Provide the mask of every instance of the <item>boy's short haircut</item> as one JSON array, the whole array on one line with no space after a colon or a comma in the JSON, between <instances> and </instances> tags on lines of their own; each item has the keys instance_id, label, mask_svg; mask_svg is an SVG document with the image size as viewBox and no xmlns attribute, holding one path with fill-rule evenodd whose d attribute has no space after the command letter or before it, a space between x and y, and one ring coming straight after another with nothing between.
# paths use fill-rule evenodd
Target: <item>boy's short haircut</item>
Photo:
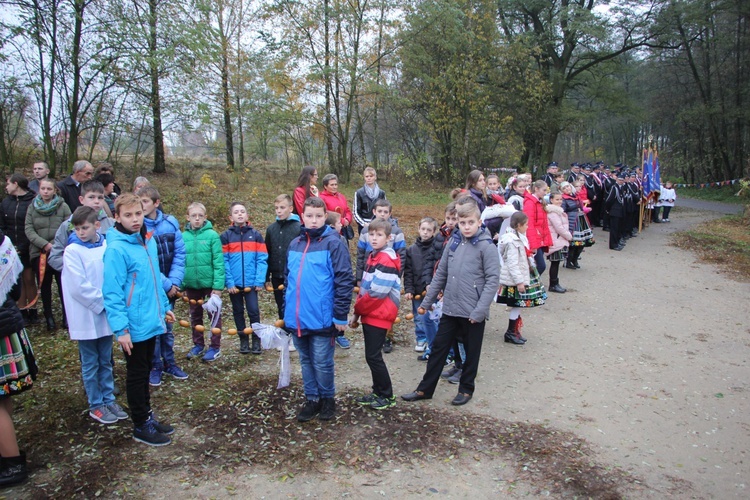
<instances>
[{"instance_id":1,"label":"boy's short haircut","mask_svg":"<svg viewBox=\"0 0 750 500\"><path fill-rule=\"evenodd\" d=\"M459 218L464 218L473 216L480 217L480 212L479 207L474 199L470 197L460 197L456 202L456 213Z\"/></svg>"},{"instance_id":2,"label":"boy's short haircut","mask_svg":"<svg viewBox=\"0 0 750 500\"><path fill-rule=\"evenodd\" d=\"M377 175L376 172L376 170L372 167L367 167L363 170L363 174L371 173Z\"/></svg>"},{"instance_id":3,"label":"boy's short haircut","mask_svg":"<svg viewBox=\"0 0 750 500\"><path fill-rule=\"evenodd\" d=\"M392 211L392 204L387 199L383 199L381 198L376 201L374 205L373 210L379 207L387 207L390 214Z\"/></svg>"},{"instance_id":4,"label":"boy's short haircut","mask_svg":"<svg viewBox=\"0 0 750 500\"><path fill-rule=\"evenodd\" d=\"M279 195L275 198L274 203L278 203L285 202L289 205L293 204L292 203L292 199L291 196L285 193Z\"/></svg>"},{"instance_id":5,"label":"boy's short haircut","mask_svg":"<svg viewBox=\"0 0 750 500\"><path fill-rule=\"evenodd\" d=\"M150 198L154 203L160 200L160 195L158 191L155 187L151 186L146 186L139 189L135 194L139 197L143 198L146 197Z\"/></svg>"},{"instance_id":6,"label":"boy's short haircut","mask_svg":"<svg viewBox=\"0 0 750 500\"><path fill-rule=\"evenodd\" d=\"M101 172L101 173L97 175L94 179L94 180L99 181L102 185L106 187L108 185L114 182L114 177L111 173L105 172Z\"/></svg>"},{"instance_id":7,"label":"boy's short haircut","mask_svg":"<svg viewBox=\"0 0 750 500\"><path fill-rule=\"evenodd\" d=\"M430 217L425 217L420 220L418 227L421 227L422 224L427 223L433 226L433 231L437 231L438 227L437 221L434 218Z\"/></svg>"},{"instance_id":8,"label":"boy's short haircut","mask_svg":"<svg viewBox=\"0 0 750 500\"><path fill-rule=\"evenodd\" d=\"M332 211L328 211L327 214L325 224L329 226L333 226L341 220L341 214L337 212Z\"/></svg>"},{"instance_id":9,"label":"boy's short haircut","mask_svg":"<svg viewBox=\"0 0 750 500\"><path fill-rule=\"evenodd\" d=\"M246 204L244 202L236 201L235 201L230 204L229 211L231 215L231 213L234 207L239 206L241 206L247 210Z\"/></svg>"},{"instance_id":10,"label":"boy's short haircut","mask_svg":"<svg viewBox=\"0 0 750 500\"><path fill-rule=\"evenodd\" d=\"M86 223L96 223L98 219L98 211L93 208L86 206L81 206L76 209L71 218L71 224L75 227L82 225Z\"/></svg>"},{"instance_id":11,"label":"boy's short haircut","mask_svg":"<svg viewBox=\"0 0 750 500\"><path fill-rule=\"evenodd\" d=\"M115 209L114 213L119 215L121 207L126 206L132 206L137 205L142 207L141 198L133 193L124 193L117 197L115 201Z\"/></svg>"},{"instance_id":12,"label":"boy's short haircut","mask_svg":"<svg viewBox=\"0 0 750 500\"><path fill-rule=\"evenodd\" d=\"M510 228L516 229L520 225L525 224L528 220L528 215L521 211L515 211L511 217L510 224Z\"/></svg>"},{"instance_id":13,"label":"boy's short haircut","mask_svg":"<svg viewBox=\"0 0 750 500\"><path fill-rule=\"evenodd\" d=\"M386 237L390 236L392 231L392 227L389 221L381 219L375 219L369 223L367 230L368 234L377 231L383 231Z\"/></svg>"},{"instance_id":14,"label":"boy's short haircut","mask_svg":"<svg viewBox=\"0 0 750 500\"><path fill-rule=\"evenodd\" d=\"M104 187L102 183L94 179L83 182L81 186L80 196L83 197L90 192L98 193L104 195Z\"/></svg>"},{"instance_id":15,"label":"boy's short haircut","mask_svg":"<svg viewBox=\"0 0 750 500\"><path fill-rule=\"evenodd\" d=\"M485 180L487 181L491 178L495 178L499 180L499 176L496 174L492 173L488 175L487 176Z\"/></svg>"},{"instance_id":16,"label":"boy's short haircut","mask_svg":"<svg viewBox=\"0 0 750 500\"><path fill-rule=\"evenodd\" d=\"M454 215L456 212L456 202L454 201L449 202L446 207L444 213L450 215Z\"/></svg>"},{"instance_id":17,"label":"boy's short haircut","mask_svg":"<svg viewBox=\"0 0 750 500\"><path fill-rule=\"evenodd\" d=\"M309 207L314 208L321 208L326 209L325 202L321 198L317 197L310 197L305 200L303 207L303 214L305 209Z\"/></svg>"},{"instance_id":18,"label":"boy's short haircut","mask_svg":"<svg viewBox=\"0 0 750 500\"><path fill-rule=\"evenodd\" d=\"M194 202L189 205L187 209L187 213L189 214L191 210L196 209L196 208L201 210L205 216L207 212L205 205L199 202Z\"/></svg>"}]
</instances>

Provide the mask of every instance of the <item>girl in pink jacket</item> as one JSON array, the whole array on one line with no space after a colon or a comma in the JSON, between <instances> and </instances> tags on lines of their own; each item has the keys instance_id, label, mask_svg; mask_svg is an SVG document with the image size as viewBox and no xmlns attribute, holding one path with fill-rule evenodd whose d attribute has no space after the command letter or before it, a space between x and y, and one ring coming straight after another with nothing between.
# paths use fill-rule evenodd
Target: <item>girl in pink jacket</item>
<instances>
[{"instance_id":1,"label":"girl in pink jacket","mask_svg":"<svg viewBox=\"0 0 750 500\"><path fill-rule=\"evenodd\" d=\"M559 284L559 280L558 276L560 263L565 257L569 243L572 239L572 235L569 229L569 222L568 217L562 207L562 194L558 192L549 196L549 202L545 207L547 214L548 224L552 239L552 244L545 254L550 263L550 284L549 291L559 293L565 293L567 290Z\"/></svg>"}]
</instances>

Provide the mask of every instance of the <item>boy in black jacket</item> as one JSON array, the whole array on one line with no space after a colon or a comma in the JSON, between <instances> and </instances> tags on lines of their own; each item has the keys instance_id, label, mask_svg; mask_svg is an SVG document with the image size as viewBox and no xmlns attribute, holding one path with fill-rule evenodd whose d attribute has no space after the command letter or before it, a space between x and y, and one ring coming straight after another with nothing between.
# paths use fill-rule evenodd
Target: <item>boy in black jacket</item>
<instances>
[{"instance_id":1,"label":"boy in black jacket","mask_svg":"<svg viewBox=\"0 0 750 500\"><path fill-rule=\"evenodd\" d=\"M437 229L437 221L430 217L424 217L419 224L419 236L414 244L407 248L404 271L404 278L405 300L412 300L412 308L414 316L416 342L415 351L423 353L417 359L425 362L429 357L431 346L437 331L438 321L430 319L430 311L419 315L418 311L427 288L431 281L436 264L440 256L434 242Z\"/></svg>"},{"instance_id":2,"label":"boy in black jacket","mask_svg":"<svg viewBox=\"0 0 750 500\"><path fill-rule=\"evenodd\" d=\"M268 267L266 279L266 289L272 288L277 306L278 318L284 318L284 293L283 288L279 288L284 282L284 275L286 267L288 249L292 240L300 235L300 217L293 213L293 206L291 197L287 194L281 194L273 201L277 220L267 228L265 238L268 255Z\"/></svg>"}]
</instances>

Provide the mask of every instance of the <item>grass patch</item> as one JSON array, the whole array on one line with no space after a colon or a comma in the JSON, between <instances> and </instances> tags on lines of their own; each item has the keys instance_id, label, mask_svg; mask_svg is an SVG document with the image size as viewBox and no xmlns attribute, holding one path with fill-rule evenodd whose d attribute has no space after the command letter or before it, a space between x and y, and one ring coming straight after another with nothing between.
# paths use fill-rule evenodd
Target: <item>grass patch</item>
<instances>
[{"instance_id":1,"label":"grass patch","mask_svg":"<svg viewBox=\"0 0 750 500\"><path fill-rule=\"evenodd\" d=\"M740 197L736 195L741 188L740 184L727 186L710 186L702 189L698 188L690 188L686 187L677 189L678 196L688 198L722 202L734 204L746 204L750 203L750 197L747 193Z\"/></svg>"},{"instance_id":2,"label":"grass patch","mask_svg":"<svg viewBox=\"0 0 750 500\"><path fill-rule=\"evenodd\" d=\"M704 223L688 231L676 233L672 236L672 243L676 246L696 252L701 260L717 265L732 279L745 282L750 281L750 220L739 216L726 216L722 218Z\"/></svg>"}]
</instances>

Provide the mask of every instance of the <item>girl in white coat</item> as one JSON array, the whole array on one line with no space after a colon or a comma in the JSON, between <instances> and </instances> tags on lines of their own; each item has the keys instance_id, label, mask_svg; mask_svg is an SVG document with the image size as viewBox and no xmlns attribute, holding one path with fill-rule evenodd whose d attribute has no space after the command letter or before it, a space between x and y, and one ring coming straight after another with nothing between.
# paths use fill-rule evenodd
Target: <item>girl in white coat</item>
<instances>
[{"instance_id":1,"label":"girl in white coat","mask_svg":"<svg viewBox=\"0 0 750 500\"><path fill-rule=\"evenodd\" d=\"M528 227L528 216L520 211L513 214L510 219L510 227L502 237L498 248L501 260L501 268L499 282L501 286L497 301L511 307L508 329L505 333L504 338L505 342L522 345L526 342L520 331L522 324L520 313L522 307L535 307L543 305L547 299L547 294L539 278L525 233Z\"/></svg>"},{"instance_id":2,"label":"girl in white coat","mask_svg":"<svg viewBox=\"0 0 750 500\"><path fill-rule=\"evenodd\" d=\"M676 197L676 193L671 182L667 181L662 188L659 199L657 205L663 208L662 222L670 222L669 217L670 212L675 203Z\"/></svg>"}]
</instances>

